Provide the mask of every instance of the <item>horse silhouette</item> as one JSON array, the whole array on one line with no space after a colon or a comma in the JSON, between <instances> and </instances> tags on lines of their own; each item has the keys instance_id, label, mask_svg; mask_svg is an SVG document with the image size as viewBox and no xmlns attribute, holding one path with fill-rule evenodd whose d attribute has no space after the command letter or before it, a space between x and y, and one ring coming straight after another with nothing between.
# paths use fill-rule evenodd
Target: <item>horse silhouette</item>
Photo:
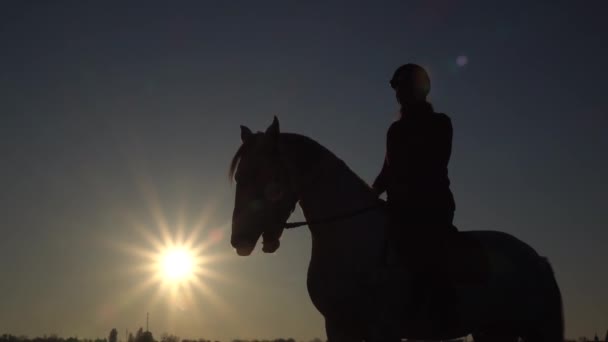
<instances>
[{"instance_id":1,"label":"horse silhouette","mask_svg":"<svg viewBox=\"0 0 608 342\"><path fill-rule=\"evenodd\" d=\"M550 264L546 258L538 255L532 247L506 233L494 231L469 231L457 233L466 241L454 249L451 267L456 306L446 308L431 296L425 299L427 310L413 312L409 304L418 293L412 293L412 274L405 266L387 264L385 251L388 217L371 188L330 151L308 137L289 133L280 133L277 117L265 132L255 133L241 125L242 144L231 162L230 174L237 183L232 225L231 244L241 256L250 255L261 236L264 252L271 253L277 250L288 219L297 204L301 206L312 236L312 252L308 270L307 287L312 302L324 317L327 336L330 342L351 341L398 341L402 338L424 340L444 340L472 334L476 341L542 341L563 342L564 327L561 295ZM434 312L454 312L459 319L444 323L436 322ZM482 262L474 263L471 259L487 261L484 267ZM479 253L466 253L472 249Z\"/></svg>"}]
</instances>

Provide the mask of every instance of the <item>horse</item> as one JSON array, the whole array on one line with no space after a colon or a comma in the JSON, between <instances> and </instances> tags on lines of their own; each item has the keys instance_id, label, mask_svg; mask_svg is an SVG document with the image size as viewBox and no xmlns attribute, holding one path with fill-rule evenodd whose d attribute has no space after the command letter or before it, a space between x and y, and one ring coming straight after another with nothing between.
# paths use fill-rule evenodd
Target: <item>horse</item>
<instances>
[{"instance_id":1,"label":"horse","mask_svg":"<svg viewBox=\"0 0 608 342\"><path fill-rule=\"evenodd\" d=\"M369 185L357 176L343 161L317 142L303 135L280 132L277 117L264 132L253 133L248 127L241 126L241 144L230 165L230 178L236 182L235 202L232 219L231 244L240 256L250 255L261 237L263 253L273 253L279 248L281 236L296 205L300 205L312 236L312 250L307 277L307 288L312 303L323 316L328 340L332 342L368 341L435 340L453 339L471 334L476 342L495 341L531 341L564 342L564 326L561 294L549 261L524 242L504 232L492 231L461 231L456 233L476 243L487 261L487 270L481 280L469 281L466 276L453 278L455 304L450 308L459 318L450 324L435 324L429 312L445 310L431 295L424 298L428 310L411 311L408 307L417 293L412 293L413 276L406 266L386 262L386 248L388 215Z\"/></svg>"}]
</instances>

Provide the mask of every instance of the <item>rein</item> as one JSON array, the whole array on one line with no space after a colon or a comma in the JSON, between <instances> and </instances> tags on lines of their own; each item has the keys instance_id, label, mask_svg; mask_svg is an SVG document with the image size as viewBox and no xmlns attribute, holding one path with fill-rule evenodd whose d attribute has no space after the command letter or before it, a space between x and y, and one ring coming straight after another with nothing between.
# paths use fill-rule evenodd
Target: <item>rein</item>
<instances>
[{"instance_id":1,"label":"rein","mask_svg":"<svg viewBox=\"0 0 608 342\"><path fill-rule=\"evenodd\" d=\"M285 223L284 228L287 229L291 229L314 224L319 224L330 223L344 219L356 216L364 213L384 206L386 202L382 200L378 200L376 204L349 212L341 214L320 219L304 221L290 222Z\"/></svg>"}]
</instances>

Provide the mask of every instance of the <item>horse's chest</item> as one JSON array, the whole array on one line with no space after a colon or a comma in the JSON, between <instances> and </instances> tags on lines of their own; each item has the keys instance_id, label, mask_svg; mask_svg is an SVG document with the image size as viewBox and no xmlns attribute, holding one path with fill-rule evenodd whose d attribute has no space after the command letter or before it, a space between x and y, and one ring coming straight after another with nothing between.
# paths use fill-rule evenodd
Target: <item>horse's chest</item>
<instances>
[{"instance_id":1,"label":"horse's chest","mask_svg":"<svg viewBox=\"0 0 608 342\"><path fill-rule=\"evenodd\" d=\"M321 313L325 314L330 311L353 310L354 307L361 307L361 302L365 295L367 282L364 275L356 270L346 268L332 267L331 263L325 264L316 264L311 262L308 272L307 282L307 286L310 298L315 306Z\"/></svg>"}]
</instances>

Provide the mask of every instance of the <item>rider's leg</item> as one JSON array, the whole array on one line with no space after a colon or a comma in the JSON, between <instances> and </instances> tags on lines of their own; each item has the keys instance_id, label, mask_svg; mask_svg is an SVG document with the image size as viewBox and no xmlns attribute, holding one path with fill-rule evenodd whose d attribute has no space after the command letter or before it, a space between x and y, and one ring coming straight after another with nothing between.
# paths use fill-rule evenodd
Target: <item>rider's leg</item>
<instances>
[{"instance_id":1,"label":"rider's leg","mask_svg":"<svg viewBox=\"0 0 608 342\"><path fill-rule=\"evenodd\" d=\"M436 323L437 328L456 325L459 325L457 294L450 272L448 265L449 252L452 251L451 245L456 242L457 232L452 223L453 217L453 211L438 212L430 221L431 228L436 234L436 245L435 252L431 261L435 270L430 275L431 279L431 283L435 285L434 291L438 304L443 309L436 311L432 321Z\"/></svg>"}]
</instances>

